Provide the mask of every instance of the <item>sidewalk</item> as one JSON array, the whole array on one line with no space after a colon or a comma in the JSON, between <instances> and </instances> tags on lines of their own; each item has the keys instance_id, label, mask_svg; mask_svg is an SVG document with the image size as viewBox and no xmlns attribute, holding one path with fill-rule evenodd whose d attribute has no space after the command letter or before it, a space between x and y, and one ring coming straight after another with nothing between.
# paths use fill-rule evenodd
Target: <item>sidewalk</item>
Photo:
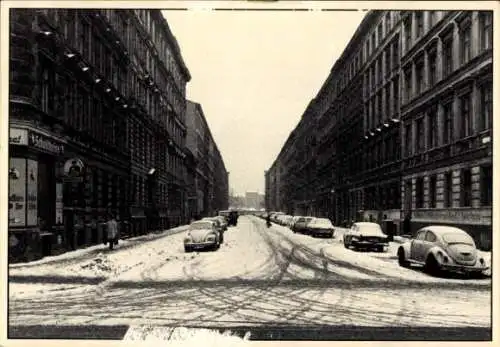
<instances>
[{"instance_id":1,"label":"sidewalk","mask_svg":"<svg viewBox=\"0 0 500 347\"><path fill-rule=\"evenodd\" d=\"M96 254L109 247L101 243L95 245L67 252L54 256L48 256L41 259L29 262L9 264L9 269L15 269L28 267L48 264L63 261L68 261L88 255L92 254ZM185 231L188 227L188 225L183 225L175 228L165 230L158 232L151 232L147 234L120 240L116 250L127 248L140 242L150 242L165 236L171 235Z\"/></svg>"}]
</instances>

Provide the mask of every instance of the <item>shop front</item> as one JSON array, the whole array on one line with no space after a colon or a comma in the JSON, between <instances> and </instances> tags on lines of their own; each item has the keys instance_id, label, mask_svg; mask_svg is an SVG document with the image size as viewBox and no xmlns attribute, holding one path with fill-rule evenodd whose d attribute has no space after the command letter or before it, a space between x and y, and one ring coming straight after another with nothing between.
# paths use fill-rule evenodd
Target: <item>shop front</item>
<instances>
[{"instance_id":1,"label":"shop front","mask_svg":"<svg viewBox=\"0 0 500 347\"><path fill-rule=\"evenodd\" d=\"M53 238L60 245L64 244L58 234L64 229L60 202L62 198L62 191L56 183L57 179L57 163L64 154L66 141L48 132L26 126L11 126L9 134L9 185L8 208L9 244L9 261L25 261L38 258L51 253Z\"/></svg>"},{"instance_id":2,"label":"shop front","mask_svg":"<svg viewBox=\"0 0 500 347\"><path fill-rule=\"evenodd\" d=\"M485 250L491 250L492 244L492 209L488 207L482 208L461 207L459 208L425 209L417 209L412 212L411 225L411 231L414 235L419 228L429 225L448 225L461 228L472 236L478 248Z\"/></svg>"}]
</instances>

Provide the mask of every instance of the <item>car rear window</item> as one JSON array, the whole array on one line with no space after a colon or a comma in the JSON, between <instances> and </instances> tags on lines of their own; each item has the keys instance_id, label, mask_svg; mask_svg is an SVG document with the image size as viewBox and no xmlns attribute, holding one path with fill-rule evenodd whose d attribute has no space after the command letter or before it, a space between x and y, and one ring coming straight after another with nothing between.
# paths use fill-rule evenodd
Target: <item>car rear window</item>
<instances>
[{"instance_id":1,"label":"car rear window","mask_svg":"<svg viewBox=\"0 0 500 347\"><path fill-rule=\"evenodd\" d=\"M443 235L443 240L447 243L451 244L456 243L466 244L473 245L474 243L471 237L470 236L459 233L447 233Z\"/></svg>"}]
</instances>

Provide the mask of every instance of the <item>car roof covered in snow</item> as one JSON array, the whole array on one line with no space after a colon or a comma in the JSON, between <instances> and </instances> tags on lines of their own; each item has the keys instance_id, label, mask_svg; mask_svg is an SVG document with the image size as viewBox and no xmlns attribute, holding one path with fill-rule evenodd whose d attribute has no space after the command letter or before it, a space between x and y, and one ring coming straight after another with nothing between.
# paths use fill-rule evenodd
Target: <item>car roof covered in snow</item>
<instances>
[{"instance_id":1,"label":"car roof covered in snow","mask_svg":"<svg viewBox=\"0 0 500 347\"><path fill-rule=\"evenodd\" d=\"M371 222L357 222L353 224L356 224L354 225L361 226L381 226L377 223Z\"/></svg>"},{"instance_id":2,"label":"car roof covered in snow","mask_svg":"<svg viewBox=\"0 0 500 347\"><path fill-rule=\"evenodd\" d=\"M456 227L451 226L435 225L429 225L418 230L430 230L436 234L441 235L449 233L455 233L464 234L468 236L470 236L468 233L461 229Z\"/></svg>"}]
</instances>

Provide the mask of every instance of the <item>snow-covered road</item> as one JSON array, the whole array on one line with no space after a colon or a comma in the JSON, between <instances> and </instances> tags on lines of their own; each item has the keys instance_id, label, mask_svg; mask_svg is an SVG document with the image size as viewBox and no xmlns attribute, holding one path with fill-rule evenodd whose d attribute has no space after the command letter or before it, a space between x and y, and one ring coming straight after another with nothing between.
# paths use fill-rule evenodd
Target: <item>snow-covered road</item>
<instances>
[{"instance_id":1,"label":"snow-covered road","mask_svg":"<svg viewBox=\"0 0 500 347\"><path fill-rule=\"evenodd\" d=\"M394 256L394 247L386 254L355 252L344 248L339 237L332 239L317 239L293 233L285 227L275 226L268 229L263 221L255 217L240 217L238 227L230 227L224 236L225 242L218 251L185 253L182 246L183 232L157 236L153 239L132 240L121 242L119 248L111 252L100 246L79 255L69 255L28 265L11 265L9 272L9 325L43 324L106 325L122 324L138 326L150 325L199 326L213 327L217 326L277 324L299 326L338 325L379 326L489 327L491 323L490 297L491 293L491 279L433 278L418 269L400 269Z\"/></svg>"}]
</instances>

